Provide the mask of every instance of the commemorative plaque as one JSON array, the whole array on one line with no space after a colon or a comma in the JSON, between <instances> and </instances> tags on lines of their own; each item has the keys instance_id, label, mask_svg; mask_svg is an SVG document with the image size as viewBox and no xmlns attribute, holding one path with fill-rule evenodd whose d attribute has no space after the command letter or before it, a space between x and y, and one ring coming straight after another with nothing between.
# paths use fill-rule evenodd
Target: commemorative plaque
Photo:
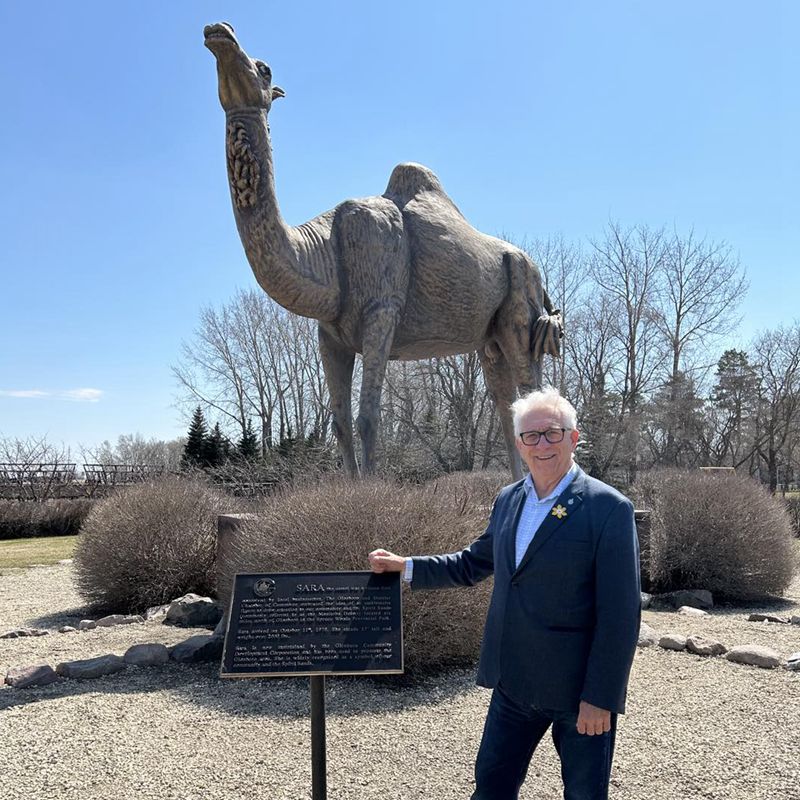
<instances>
[{"instance_id":1,"label":"commemorative plaque","mask_svg":"<svg viewBox=\"0 0 800 800\"><path fill-rule=\"evenodd\" d=\"M400 573L344 572L239 574L235 577L220 677L254 677L351 674L393 674L403 672Z\"/></svg>"}]
</instances>

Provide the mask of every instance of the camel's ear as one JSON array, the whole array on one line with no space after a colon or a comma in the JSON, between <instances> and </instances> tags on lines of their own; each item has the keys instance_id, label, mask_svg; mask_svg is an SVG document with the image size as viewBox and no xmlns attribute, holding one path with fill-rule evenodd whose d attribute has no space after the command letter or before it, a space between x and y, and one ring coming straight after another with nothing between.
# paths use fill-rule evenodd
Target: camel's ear
<instances>
[{"instance_id":1,"label":"camel's ear","mask_svg":"<svg viewBox=\"0 0 800 800\"><path fill-rule=\"evenodd\" d=\"M272 86L272 100L274 100L281 97L285 97L285 92L281 87L277 86Z\"/></svg>"}]
</instances>

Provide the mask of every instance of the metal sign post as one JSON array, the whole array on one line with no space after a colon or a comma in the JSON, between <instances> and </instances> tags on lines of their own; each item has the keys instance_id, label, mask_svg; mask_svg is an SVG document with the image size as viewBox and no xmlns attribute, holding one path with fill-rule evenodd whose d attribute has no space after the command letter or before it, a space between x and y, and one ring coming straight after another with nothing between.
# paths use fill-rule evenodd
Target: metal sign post
<instances>
[{"instance_id":1,"label":"metal sign post","mask_svg":"<svg viewBox=\"0 0 800 800\"><path fill-rule=\"evenodd\" d=\"M399 674L403 672L401 585L399 573L343 572L240 574L235 575L220 675L224 678L310 676L312 776L312 800L326 800L325 675Z\"/></svg>"},{"instance_id":2,"label":"metal sign post","mask_svg":"<svg viewBox=\"0 0 800 800\"><path fill-rule=\"evenodd\" d=\"M315 675L310 677L311 709L311 740L312 762L312 800L326 800L327 796L326 773L326 745L325 722L325 675Z\"/></svg>"}]
</instances>

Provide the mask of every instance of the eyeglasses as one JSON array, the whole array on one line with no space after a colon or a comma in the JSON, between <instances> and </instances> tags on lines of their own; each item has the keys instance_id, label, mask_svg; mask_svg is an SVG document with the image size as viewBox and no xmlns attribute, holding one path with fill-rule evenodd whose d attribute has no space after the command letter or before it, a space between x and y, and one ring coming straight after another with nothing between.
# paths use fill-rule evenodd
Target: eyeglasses
<instances>
[{"instance_id":1,"label":"eyeglasses","mask_svg":"<svg viewBox=\"0 0 800 800\"><path fill-rule=\"evenodd\" d=\"M551 428L544 431L528 431L519 433L519 437L523 444L527 446L534 446L538 445L542 435L549 444L556 444L562 442L566 432L573 429L567 428Z\"/></svg>"}]
</instances>

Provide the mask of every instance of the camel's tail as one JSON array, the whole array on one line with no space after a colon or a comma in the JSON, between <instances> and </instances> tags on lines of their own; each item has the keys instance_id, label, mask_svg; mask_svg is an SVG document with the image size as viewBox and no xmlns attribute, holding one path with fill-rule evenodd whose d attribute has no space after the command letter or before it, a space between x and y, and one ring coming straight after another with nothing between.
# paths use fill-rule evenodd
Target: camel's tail
<instances>
[{"instance_id":1,"label":"camel's tail","mask_svg":"<svg viewBox=\"0 0 800 800\"><path fill-rule=\"evenodd\" d=\"M533 324L531 334L531 347L534 359L539 362L545 354L558 358L560 354L560 341L564 334L563 319L559 309L555 309L546 291L544 291L544 305L545 311Z\"/></svg>"}]
</instances>

